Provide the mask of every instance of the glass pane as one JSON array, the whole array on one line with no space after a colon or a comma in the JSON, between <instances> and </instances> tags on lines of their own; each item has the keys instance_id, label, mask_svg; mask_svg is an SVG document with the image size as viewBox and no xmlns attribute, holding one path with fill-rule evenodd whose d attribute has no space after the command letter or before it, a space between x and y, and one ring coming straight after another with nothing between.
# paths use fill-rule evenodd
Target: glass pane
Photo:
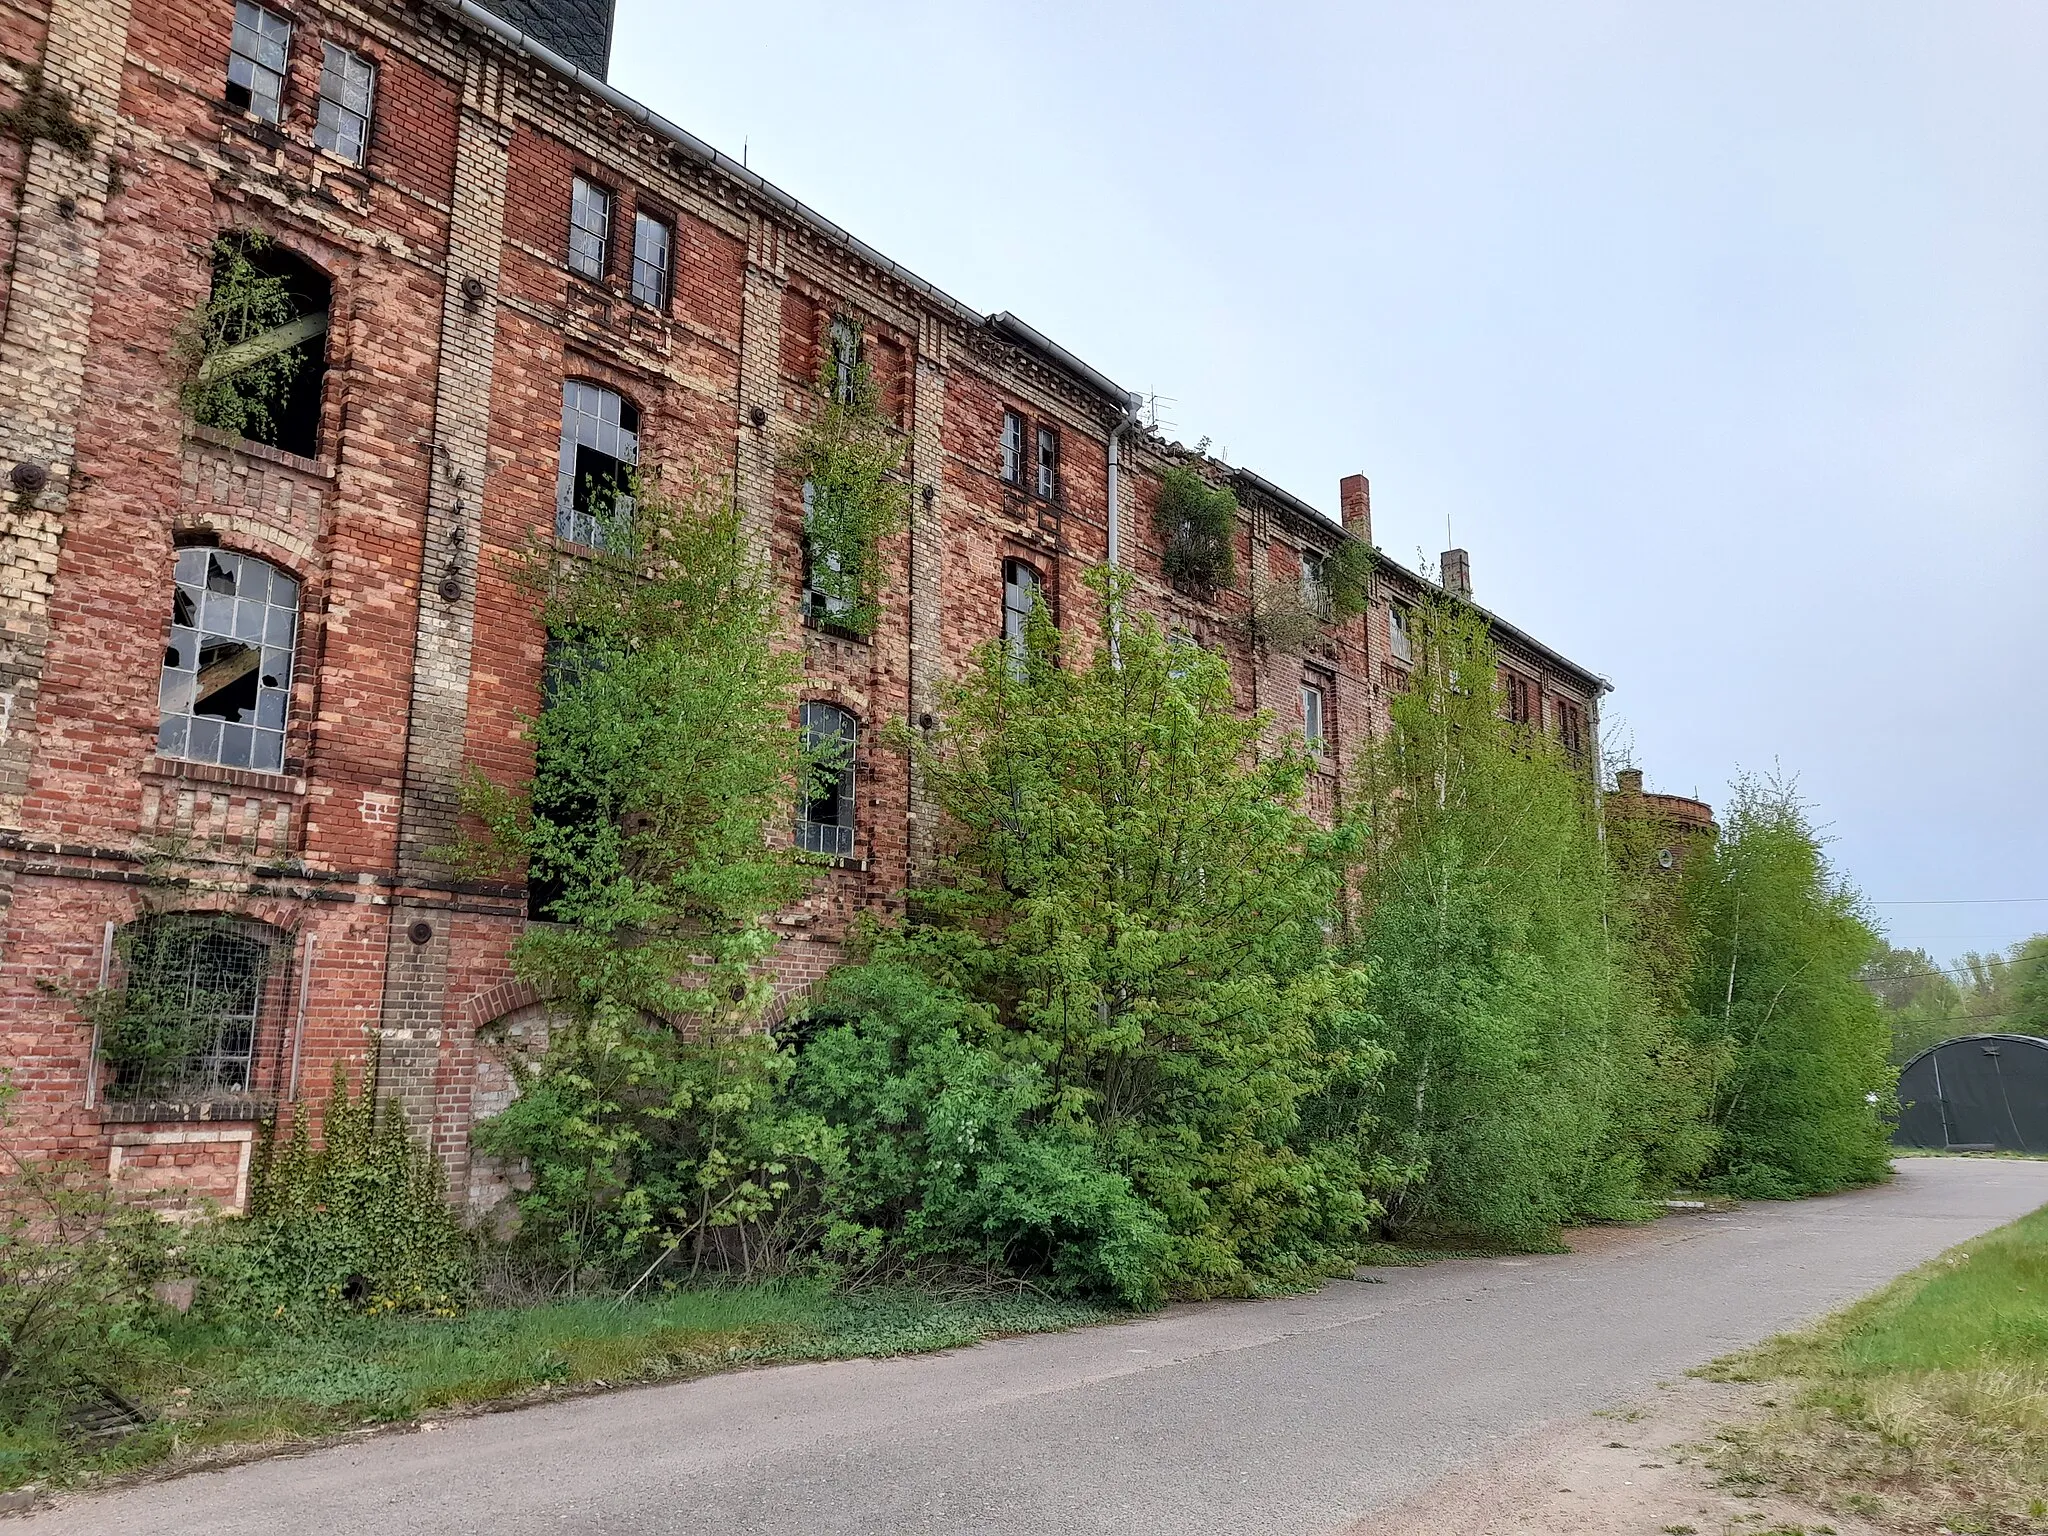
<instances>
[{"instance_id":1,"label":"glass pane","mask_svg":"<svg viewBox=\"0 0 2048 1536\"><path fill-rule=\"evenodd\" d=\"M263 652L260 674L261 685L270 688L286 688L289 684L290 660L288 652L267 649Z\"/></svg>"},{"instance_id":2,"label":"glass pane","mask_svg":"<svg viewBox=\"0 0 2048 1536\"><path fill-rule=\"evenodd\" d=\"M259 601L251 601L245 597L236 603L234 634L236 638L260 642L263 637L266 605Z\"/></svg>"},{"instance_id":3,"label":"glass pane","mask_svg":"<svg viewBox=\"0 0 2048 1536\"><path fill-rule=\"evenodd\" d=\"M299 582L283 571L272 568L269 572L270 587L269 599L272 604L295 608L299 594Z\"/></svg>"},{"instance_id":4,"label":"glass pane","mask_svg":"<svg viewBox=\"0 0 2048 1536\"><path fill-rule=\"evenodd\" d=\"M159 701L160 711L166 714L188 714L192 705L195 682L193 674L188 671L175 671L166 669L161 675Z\"/></svg>"},{"instance_id":5,"label":"glass pane","mask_svg":"<svg viewBox=\"0 0 2048 1536\"><path fill-rule=\"evenodd\" d=\"M203 584L207 563L207 551L199 548L190 548L179 551L174 574L176 582L196 586Z\"/></svg>"},{"instance_id":6,"label":"glass pane","mask_svg":"<svg viewBox=\"0 0 2048 1536\"><path fill-rule=\"evenodd\" d=\"M165 667L191 671L196 665L198 642L196 632L191 629L173 626L165 656Z\"/></svg>"},{"instance_id":7,"label":"glass pane","mask_svg":"<svg viewBox=\"0 0 2048 1536\"><path fill-rule=\"evenodd\" d=\"M259 690L256 724L270 728L281 729L285 720L286 694L281 688L265 687Z\"/></svg>"},{"instance_id":8,"label":"glass pane","mask_svg":"<svg viewBox=\"0 0 2048 1536\"><path fill-rule=\"evenodd\" d=\"M196 716L191 719L188 740L187 755L196 760L210 763L218 761L221 722L217 719Z\"/></svg>"},{"instance_id":9,"label":"glass pane","mask_svg":"<svg viewBox=\"0 0 2048 1536\"><path fill-rule=\"evenodd\" d=\"M187 718L181 717L165 718L161 723L157 745L158 752L166 756L176 757L184 755L186 747Z\"/></svg>"},{"instance_id":10,"label":"glass pane","mask_svg":"<svg viewBox=\"0 0 2048 1536\"><path fill-rule=\"evenodd\" d=\"M251 762L251 767L260 771L278 772L282 769L284 737L281 731L263 730L255 730Z\"/></svg>"},{"instance_id":11,"label":"glass pane","mask_svg":"<svg viewBox=\"0 0 2048 1536\"><path fill-rule=\"evenodd\" d=\"M222 727L221 751L219 761L224 766L249 767L253 732L247 725L227 724Z\"/></svg>"},{"instance_id":12,"label":"glass pane","mask_svg":"<svg viewBox=\"0 0 2048 1536\"><path fill-rule=\"evenodd\" d=\"M273 607L268 609L263 639L266 646L289 649L293 641L294 613L290 607Z\"/></svg>"}]
</instances>

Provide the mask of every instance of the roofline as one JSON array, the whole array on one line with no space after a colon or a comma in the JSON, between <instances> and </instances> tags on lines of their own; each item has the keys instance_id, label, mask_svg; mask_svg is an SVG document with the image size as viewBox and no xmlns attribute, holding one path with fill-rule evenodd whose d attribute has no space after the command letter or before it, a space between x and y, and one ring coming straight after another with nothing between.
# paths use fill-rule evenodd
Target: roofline
<instances>
[{"instance_id":1,"label":"roofline","mask_svg":"<svg viewBox=\"0 0 2048 1536\"><path fill-rule=\"evenodd\" d=\"M1113 401L1126 413L1135 412L1143 403L1143 397L1116 384L1072 353L1008 311L1003 311L987 322L988 326L1062 367Z\"/></svg>"}]
</instances>

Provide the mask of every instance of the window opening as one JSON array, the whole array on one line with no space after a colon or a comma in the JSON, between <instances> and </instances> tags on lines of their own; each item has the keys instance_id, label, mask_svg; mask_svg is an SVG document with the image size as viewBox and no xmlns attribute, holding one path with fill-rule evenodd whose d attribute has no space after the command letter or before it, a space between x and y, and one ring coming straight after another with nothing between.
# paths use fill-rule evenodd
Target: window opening
<instances>
[{"instance_id":1,"label":"window opening","mask_svg":"<svg viewBox=\"0 0 2048 1536\"><path fill-rule=\"evenodd\" d=\"M1534 689L1530 681L1509 670L1505 675L1507 716L1511 724L1527 726L1535 720Z\"/></svg>"},{"instance_id":2,"label":"window opening","mask_svg":"<svg viewBox=\"0 0 2048 1536\"><path fill-rule=\"evenodd\" d=\"M108 1069L104 1092L109 1101L176 1101L250 1092L256 1081L258 1036L263 1023L265 990L278 947L273 929L217 914L168 914L144 918L124 929L119 940L125 970L120 993L101 1025L101 1050Z\"/></svg>"},{"instance_id":3,"label":"window opening","mask_svg":"<svg viewBox=\"0 0 2048 1536\"><path fill-rule=\"evenodd\" d=\"M851 613L854 602L840 592L826 590L820 579L822 573L829 572L834 578L843 574L843 557L837 550L818 548L818 542L810 536L814 517L819 510L821 496L829 493L820 491L813 481L807 479L802 486L806 536L804 544L805 562L805 611L812 618L829 622Z\"/></svg>"},{"instance_id":4,"label":"window opening","mask_svg":"<svg viewBox=\"0 0 2048 1536\"><path fill-rule=\"evenodd\" d=\"M1056 429L1041 426L1037 432L1036 487L1038 496L1048 499L1056 499L1058 486L1059 440Z\"/></svg>"},{"instance_id":5,"label":"window opening","mask_svg":"<svg viewBox=\"0 0 2048 1536\"><path fill-rule=\"evenodd\" d=\"M835 316L831 321L828 340L830 349L833 397L842 406L852 406L855 402L862 345L861 331L853 321L843 316Z\"/></svg>"},{"instance_id":6,"label":"window opening","mask_svg":"<svg viewBox=\"0 0 2048 1536\"><path fill-rule=\"evenodd\" d=\"M1300 594L1303 605L1312 613L1326 620L1330 618L1332 611L1331 594L1327 578L1326 557L1318 553L1304 550L1301 555Z\"/></svg>"},{"instance_id":7,"label":"window opening","mask_svg":"<svg viewBox=\"0 0 2048 1536\"><path fill-rule=\"evenodd\" d=\"M800 723L804 748L813 758L799 814L796 839L804 852L845 858L854 854L857 721L849 711L825 702L804 702L800 707Z\"/></svg>"},{"instance_id":8,"label":"window opening","mask_svg":"<svg viewBox=\"0 0 2048 1536\"><path fill-rule=\"evenodd\" d=\"M281 121L281 97L286 76L291 32L291 21L248 0L237 0L225 86L225 101L266 123Z\"/></svg>"},{"instance_id":9,"label":"window opening","mask_svg":"<svg viewBox=\"0 0 2048 1536\"><path fill-rule=\"evenodd\" d=\"M331 288L325 275L259 232L226 232L214 240L209 300L191 323L192 365L181 400L197 422L306 457L318 455Z\"/></svg>"},{"instance_id":10,"label":"window opening","mask_svg":"<svg viewBox=\"0 0 2048 1536\"><path fill-rule=\"evenodd\" d=\"M631 285L632 297L639 303L659 309L665 306L668 298L671 260L672 230L669 224L644 212L636 212Z\"/></svg>"},{"instance_id":11,"label":"window opening","mask_svg":"<svg viewBox=\"0 0 2048 1536\"><path fill-rule=\"evenodd\" d=\"M376 69L369 60L331 42L324 42L318 113L313 135L315 145L354 165L362 166L367 154Z\"/></svg>"},{"instance_id":12,"label":"window opening","mask_svg":"<svg viewBox=\"0 0 2048 1536\"><path fill-rule=\"evenodd\" d=\"M1304 681L1300 688L1304 739L1310 750L1320 752L1324 743L1324 721L1325 691L1319 684Z\"/></svg>"},{"instance_id":13,"label":"window opening","mask_svg":"<svg viewBox=\"0 0 2048 1536\"><path fill-rule=\"evenodd\" d=\"M1022 485L1025 428L1023 418L1016 412L1004 411L1001 438L1001 477L1005 482L1015 485Z\"/></svg>"},{"instance_id":14,"label":"window opening","mask_svg":"<svg viewBox=\"0 0 2048 1536\"><path fill-rule=\"evenodd\" d=\"M1034 567L1020 560L1008 559L1004 563L1002 635L1010 656L1013 671L1021 671L1027 648L1029 620L1043 587L1042 577Z\"/></svg>"},{"instance_id":15,"label":"window opening","mask_svg":"<svg viewBox=\"0 0 2048 1536\"><path fill-rule=\"evenodd\" d=\"M1392 656L1401 661L1413 664L1413 648L1407 611L1398 605L1389 605L1389 649Z\"/></svg>"},{"instance_id":16,"label":"window opening","mask_svg":"<svg viewBox=\"0 0 2048 1536\"><path fill-rule=\"evenodd\" d=\"M1575 757L1580 756L1585 750L1585 718L1582 710L1571 702L1560 700L1558 704L1558 734L1560 742L1568 753Z\"/></svg>"},{"instance_id":17,"label":"window opening","mask_svg":"<svg viewBox=\"0 0 2048 1536\"><path fill-rule=\"evenodd\" d=\"M630 488L638 451L639 411L614 390L577 380L564 382L563 417L557 485L556 534L567 541L598 548L606 547L605 526L629 520L634 506Z\"/></svg>"},{"instance_id":18,"label":"window opening","mask_svg":"<svg viewBox=\"0 0 2048 1536\"><path fill-rule=\"evenodd\" d=\"M572 270L589 277L600 278L608 271L612 204L612 192L578 175L573 181L571 215L568 243L568 261Z\"/></svg>"},{"instance_id":19,"label":"window opening","mask_svg":"<svg viewBox=\"0 0 2048 1536\"><path fill-rule=\"evenodd\" d=\"M172 619L161 672L158 752L166 757L267 772L282 772L300 583L262 560L207 547L181 550L176 563Z\"/></svg>"}]
</instances>

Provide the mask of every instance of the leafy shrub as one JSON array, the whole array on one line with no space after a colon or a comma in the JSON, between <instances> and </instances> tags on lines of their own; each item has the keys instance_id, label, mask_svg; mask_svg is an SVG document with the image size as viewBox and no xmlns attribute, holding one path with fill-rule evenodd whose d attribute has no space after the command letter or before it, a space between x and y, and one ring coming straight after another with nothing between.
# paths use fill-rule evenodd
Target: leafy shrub
<instances>
[{"instance_id":1,"label":"leafy shrub","mask_svg":"<svg viewBox=\"0 0 2048 1536\"><path fill-rule=\"evenodd\" d=\"M819 402L816 416L789 457L787 466L810 485L804 531L808 587L827 601L831 623L861 635L871 634L879 618L882 581L880 542L905 523L910 489L897 475L904 458L904 438L883 415L867 362L854 360L844 389L838 387L830 354L822 364L815 391Z\"/></svg>"},{"instance_id":2,"label":"leafy shrub","mask_svg":"<svg viewBox=\"0 0 2048 1536\"><path fill-rule=\"evenodd\" d=\"M222 1221L196 1233L188 1257L203 1278L202 1293L209 1311L228 1317L308 1317L345 1309L449 1314L461 1308L471 1289L471 1242L447 1207L439 1162L410 1133L396 1105L379 1116L370 1080L352 1098L345 1070L339 1063L322 1119L322 1144L311 1147L306 1114L298 1114L283 1145L267 1137L254 1164L247 1218Z\"/></svg>"},{"instance_id":3,"label":"leafy shrub","mask_svg":"<svg viewBox=\"0 0 2048 1536\"><path fill-rule=\"evenodd\" d=\"M1235 494L1225 487L1212 487L1193 469L1178 466L1163 474L1153 522L1164 547L1163 566L1169 580L1198 588L1226 588L1235 580L1234 550L1238 504Z\"/></svg>"},{"instance_id":4,"label":"leafy shrub","mask_svg":"<svg viewBox=\"0 0 2048 1536\"><path fill-rule=\"evenodd\" d=\"M218 236L211 247L211 285L207 301L187 320L176 339L175 350L187 376L180 399L184 410L201 424L270 442L276 435L277 415L310 354L303 345L280 350L230 373L206 379L201 371L206 362L298 318L299 306L285 277L263 270L260 259L271 242L261 232L245 231Z\"/></svg>"}]
</instances>

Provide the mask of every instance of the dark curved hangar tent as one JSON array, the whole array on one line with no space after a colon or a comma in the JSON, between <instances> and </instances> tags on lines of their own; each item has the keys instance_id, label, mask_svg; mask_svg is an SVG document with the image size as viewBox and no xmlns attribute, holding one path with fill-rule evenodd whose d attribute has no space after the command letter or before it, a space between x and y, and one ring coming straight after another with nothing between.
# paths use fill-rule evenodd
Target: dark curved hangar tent
<instances>
[{"instance_id":1,"label":"dark curved hangar tent","mask_svg":"<svg viewBox=\"0 0 2048 1536\"><path fill-rule=\"evenodd\" d=\"M1917 1054L1902 1070L1897 1092L1902 1111L1893 1140L1899 1145L1929 1149L2048 1153L2048 1039L2015 1034L1982 1034L1946 1041Z\"/></svg>"}]
</instances>

